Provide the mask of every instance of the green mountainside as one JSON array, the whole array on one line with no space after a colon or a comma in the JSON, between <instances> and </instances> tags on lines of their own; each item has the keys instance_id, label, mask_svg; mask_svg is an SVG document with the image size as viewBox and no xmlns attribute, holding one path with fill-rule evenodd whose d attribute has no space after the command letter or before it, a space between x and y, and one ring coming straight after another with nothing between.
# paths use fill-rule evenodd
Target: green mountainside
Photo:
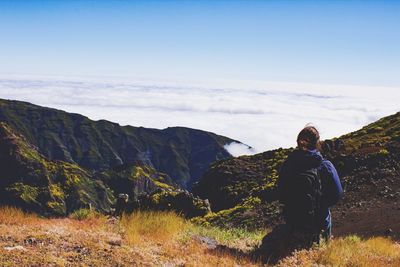
<instances>
[{"instance_id":1,"label":"green mountainside","mask_svg":"<svg viewBox=\"0 0 400 267\"><path fill-rule=\"evenodd\" d=\"M38 152L35 147L29 144L25 138L17 134L5 122L0 122L0 167L1 171L0 184L0 189L1 195L0 202L3 204L22 207L25 209L44 214L55 215L65 215L73 210L93 205L93 207L103 211L109 209L114 200L111 190L106 187L102 181L93 177L91 173L75 164L59 161L51 161L47 159Z\"/></svg>"},{"instance_id":2,"label":"green mountainside","mask_svg":"<svg viewBox=\"0 0 400 267\"><path fill-rule=\"evenodd\" d=\"M390 210L390 214L395 214L400 206L400 112L391 116L386 117L361 129L338 138L324 141L322 147L322 154L334 163L339 173L346 193L344 198L334 212L334 216L344 221L352 214L357 214L356 218L361 220L365 214L365 219L384 227L385 223L380 221L373 222L380 216L373 216L380 208ZM193 192L202 198L209 199L213 212L197 220L203 223L210 223L229 227L236 226L251 228L270 226L281 221L280 212L280 206L277 200L276 183L281 165L294 148L269 151L251 156L244 156L219 161L213 164L200 180L193 188ZM400 219L395 217L387 221L399 226L393 226L400 229ZM363 214L364 205L368 212Z\"/></svg>"},{"instance_id":3,"label":"green mountainside","mask_svg":"<svg viewBox=\"0 0 400 267\"><path fill-rule=\"evenodd\" d=\"M141 208L157 210L171 209L190 217L202 215L210 211L206 202L179 188L167 174L161 173L149 166L139 163L123 165L103 171L94 171L85 169L75 164L57 160L50 160L38 152L36 147L27 142L26 138L18 134L6 123L0 121L0 205L15 206L47 216L65 216L79 209L93 209L105 213L109 213L116 203L116 197L120 194L129 194L130 200L127 209Z\"/></svg>"},{"instance_id":4,"label":"green mountainside","mask_svg":"<svg viewBox=\"0 0 400 267\"><path fill-rule=\"evenodd\" d=\"M99 121L93 121L81 115L38 106L26 102L6 100L0 100L0 121L5 122L18 133L24 136L29 143L36 147L41 154L51 160L59 160L73 164L89 170L102 171L120 166L133 164L140 162L170 176L176 184L184 188L190 188L214 161L232 157L223 147L234 140L208 132L188 128L178 127L168 128L163 130L151 129L141 127L123 126L103 120Z\"/></svg>"}]
</instances>

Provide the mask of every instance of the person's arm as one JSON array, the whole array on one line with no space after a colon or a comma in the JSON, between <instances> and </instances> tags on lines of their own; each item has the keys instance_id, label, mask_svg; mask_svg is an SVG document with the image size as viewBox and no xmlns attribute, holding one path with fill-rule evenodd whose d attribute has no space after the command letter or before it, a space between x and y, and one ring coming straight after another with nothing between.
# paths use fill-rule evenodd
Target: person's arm
<instances>
[{"instance_id":1,"label":"person's arm","mask_svg":"<svg viewBox=\"0 0 400 267\"><path fill-rule=\"evenodd\" d=\"M339 176L336 169L330 161L326 160L323 163L322 174L323 198L322 196L323 201L323 205L327 207L330 207L334 205L339 201L343 194L343 191Z\"/></svg>"}]
</instances>

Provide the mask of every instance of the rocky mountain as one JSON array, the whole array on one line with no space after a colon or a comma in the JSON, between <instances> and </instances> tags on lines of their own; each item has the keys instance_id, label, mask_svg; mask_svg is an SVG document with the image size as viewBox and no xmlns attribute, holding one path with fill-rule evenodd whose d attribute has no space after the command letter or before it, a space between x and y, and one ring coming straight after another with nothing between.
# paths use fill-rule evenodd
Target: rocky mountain
<instances>
[{"instance_id":1,"label":"rocky mountain","mask_svg":"<svg viewBox=\"0 0 400 267\"><path fill-rule=\"evenodd\" d=\"M166 174L173 179L173 182L184 188L190 188L202 175L213 161L232 157L223 147L235 140L208 132L188 128L178 127L169 128L162 130L120 125L105 120L95 121L81 115L43 107L20 101L0 100L0 121L7 123L16 132L24 136L29 144L37 148L37 151L50 160L58 160L79 166L88 170L99 171L130 165L140 162L158 171Z\"/></svg>"},{"instance_id":2,"label":"rocky mountain","mask_svg":"<svg viewBox=\"0 0 400 267\"><path fill-rule=\"evenodd\" d=\"M0 121L0 204L20 207L26 210L33 211L40 214L54 216L64 216L78 209L85 208L91 208L107 213L115 203L115 197L121 193L126 193L135 199L139 196L154 193L161 189L176 193L177 189L169 176L159 172L148 166L139 163L128 165L123 165L100 172L95 172L84 168L74 163L48 159L39 152L36 147L30 144L25 137L17 133L6 123Z\"/></svg>"},{"instance_id":3,"label":"rocky mountain","mask_svg":"<svg viewBox=\"0 0 400 267\"><path fill-rule=\"evenodd\" d=\"M333 212L335 227L335 234L354 232L363 235L381 235L386 232L400 239L400 112L379 120L359 130L337 138L323 142L322 152L325 157L333 162L339 172L345 191L345 195L340 204L334 207ZM274 150L251 156L244 156L220 161L213 164L198 183L193 187L193 192L203 198L209 199L213 213L198 219L203 222L232 227L237 226L252 228L270 226L280 222L280 206L277 201L276 184L280 167L293 148Z\"/></svg>"}]
</instances>

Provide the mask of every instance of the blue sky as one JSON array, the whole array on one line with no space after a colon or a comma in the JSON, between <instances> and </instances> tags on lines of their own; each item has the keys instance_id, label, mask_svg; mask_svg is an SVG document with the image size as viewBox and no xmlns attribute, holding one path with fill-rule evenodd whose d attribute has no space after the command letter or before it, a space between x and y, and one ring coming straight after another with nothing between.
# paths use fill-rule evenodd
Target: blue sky
<instances>
[{"instance_id":1,"label":"blue sky","mask_svg":"<svg viewBox=\"0 0 400 267\"><path fill-rule=\"evenodd\" d=\"M0 98L21 100L83 114L93 119L105 119L127 125L161 128L172 126L184 126L211 131L242 141L254 147L258 152L272 148L294 146L298 131L306 124L313 123L320 129L323 138L335 137L357 129L381 117L399 111L400 85L400 1L151 1L56 1L35 1L1 0L0 5ZM234 154L250 153L239 148Z\"/></svg>"},{"instance_id":2,"label":"blue sky","mask_svg":"<svg viewBox=\"0 0 400 267\"><path fill-rule=\"evenodd\" d=\"M224 79L256 80L376 85L400 85L400 1L394 1L96 1L11 1L3 0L0 4L0 30L2 37L0 44L0 73L125 76L161 80L187 79L202 80Z\"/></svg>"}]
</instances>

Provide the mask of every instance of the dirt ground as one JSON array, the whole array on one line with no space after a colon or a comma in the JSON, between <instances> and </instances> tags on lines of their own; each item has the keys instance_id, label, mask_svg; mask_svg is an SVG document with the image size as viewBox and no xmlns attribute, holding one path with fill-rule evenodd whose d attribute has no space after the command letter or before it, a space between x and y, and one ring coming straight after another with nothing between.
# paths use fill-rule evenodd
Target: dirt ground
<instances>
[{"instance_id":1,"label":"dirt ground","mask_svg":"<svg viewBox=\"0 0 400 267\"><path fill-rule=\"evenodd\" d=\"M400 239L400 200L391 200L374 198L367 200L360 198L355 203L349 204L340 204L336 207L332 209L333 229L333 236L345 236L351 234L355 234L364 237L383 236L387 236L399 241Z\"/></svg>"}]
</instances>

